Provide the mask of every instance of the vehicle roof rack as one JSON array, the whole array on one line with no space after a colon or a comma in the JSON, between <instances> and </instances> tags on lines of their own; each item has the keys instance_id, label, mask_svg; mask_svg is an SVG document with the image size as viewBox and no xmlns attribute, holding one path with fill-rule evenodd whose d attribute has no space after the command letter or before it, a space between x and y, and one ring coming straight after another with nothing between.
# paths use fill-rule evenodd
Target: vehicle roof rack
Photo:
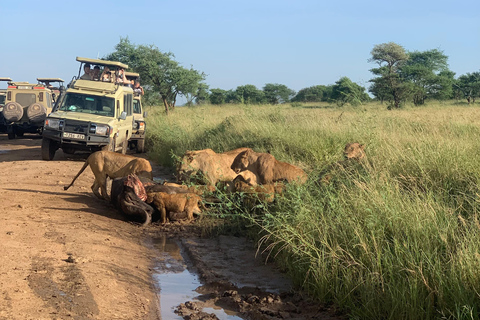
<instances>
[{"instance_id":1,"label":"vehicle roof rack","mask_svg":"<svg viewBox=\"0 0 480 320\"><path fill-rule=\"evenodd\" d=\"M60 78L37 78L37 81L42 82L64 82L64 80Z\"/></svg>"},{"instance_id":2,"label":"vehicle roof rack","mask_svg":"<svg viewBox=\"0 0 480 320\"><path fill-rule=\"evenodd\" d=\"M0 81L3 81L12 82L12 79L8 77L0 77Z\"/></svg>"},{"instance_id":3,"label":"vehicle roof rack","mask_svg":"<svg viewBox=\"0 0 480 320\"><path fill-rule=\"evenodd\" d=\"M96 59L84 58L80 57L76 57L76 61L83 63L87 63L95 65L110 66L119 67L125 69L129 68L128 67L128 65L117 61L111 61Z\"/></svg>"}]
</instances>

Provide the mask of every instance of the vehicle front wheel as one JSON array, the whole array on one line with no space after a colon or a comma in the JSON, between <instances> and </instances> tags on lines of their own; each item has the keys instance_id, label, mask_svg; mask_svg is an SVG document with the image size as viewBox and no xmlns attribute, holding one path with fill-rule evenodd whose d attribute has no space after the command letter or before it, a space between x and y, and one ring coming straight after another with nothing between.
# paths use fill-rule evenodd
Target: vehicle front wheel
<instances>
[{"instance_id":1,"label":"vehicle front wheel","mask_svg":"<svg viewBox=\"0 0 480 320\"><path fill-rule=\"evenodd\" d=\"M136 152L139 153L144 153L145 151L145 140L143 139L139 139L141 140L137 140L136 148Z\"/></svg>"},{"instance_id":2,"label":"vehicle front wheel","mask_svg":"<svg viewBox=\"0 0 480 320\"><path fill-rule=\"evenodd\" d=\"M42 159L48 161L53 160L54 157L56 152L57 148L56 142L52 140L47 138L43 138L42 141L41 151L42 155Z\"/></svg>"},{"instance_id":3,"label":"vehicle front wheel","mask_svg":"<svg viewBox=\"0 0 480 320\"><path fill-rule=\"evenodd\" d=\"M109 144L103 147L102 150L103 151L110 151L115 152L116 144L115 138L113 138L109 143Z\"/></svg>"}]
</instances>

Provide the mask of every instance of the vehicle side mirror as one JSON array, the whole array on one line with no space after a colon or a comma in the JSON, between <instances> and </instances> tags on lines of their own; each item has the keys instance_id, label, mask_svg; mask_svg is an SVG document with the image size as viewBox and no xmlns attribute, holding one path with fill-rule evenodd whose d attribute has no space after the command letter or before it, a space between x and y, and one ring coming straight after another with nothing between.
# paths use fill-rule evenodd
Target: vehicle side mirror
<instances>
[{"instance_id":1,"label":"vehicle side mirror","mask_svg":"<svg viewBox=\"0 0 480 320\"><path fill-rule=\"evenodd\" d=\"M144 111L143 116L144 118L147 117L148 114L147 111Z\"/></svg>"},{"instance_id":2,"label":"vehicle side mirror","mask_svg":"<svg viewBox=\"0 0 480 320\"><path fill-rule=\"evenodd\" d=\"M124 110L120 115L119 119L124 120L126 120L127 114Z\"/></svg>"}]
</instances>

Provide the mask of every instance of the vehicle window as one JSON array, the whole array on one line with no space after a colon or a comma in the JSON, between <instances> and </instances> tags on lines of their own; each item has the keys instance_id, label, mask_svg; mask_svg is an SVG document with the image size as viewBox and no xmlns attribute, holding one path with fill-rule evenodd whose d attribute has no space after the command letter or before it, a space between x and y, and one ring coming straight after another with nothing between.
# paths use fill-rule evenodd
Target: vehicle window
<instances>
[{"instance_id":1,"label":"vehicle window","mask_svg":"<svg viewBox=\"0 0 480 320\"><path fill-rule=\"evenodd\" d=\"M133 95L131 94L125 94L124 97L124 107L123 112L124 110L127 114L128 115L132 115L133 107L132 105L133 101Z\"/></svg>"},{"instance_id":2,"label":"vehicle window","mask_svg":"<svg viewBox=\"0 0 480 320\"><path fill-rule=\"evenodd\" d=\"M25 107L30 105L36 102L36 94L34 93L17 93L15 96L15 101L20 104L20 105Z\"/></svg>"},{"instance_id":3,"label":"vehicle window","mask_svg":"<svg viewBox=\"0 0 480 320\"><path fill-rule=\"evenodd\" d=\"M64 111L69 111L87 113L113 117L114 115L114 99L112 98L91 95L87 95L74 93L67 93L60 106L59 110Z\"/></svg>"},{"instance_id":4,"label":"vehicle window","mask_svg":"<svg viewBox=\"0 0 480 320\"><path fill-rule=\"evenodd\" d=\"M5 100L6 96L4 95L0 95L0 104L5 104Z\"/></svg>"},{"instance_id":5,"label":"vehicle window","mask_svg":"<svg viewBox=\"0 0 480 320\"><path fill-rule=\"evenodd\" d=\"M46 103L48 108L52 108L52 99L50 95L51 94L47 92L46 95Z\"/></svg>"},{"instance_id":6,"label":"vehicle window","mask_svg":"<svg viewBox=\"0 0 480 320\"><path fill-rule=\"evenodd\" d=\"M133 111L135 114L139 114L141 113L140 102L138 99L134 99L133 104Z\"/></svg>"}]
</instances>

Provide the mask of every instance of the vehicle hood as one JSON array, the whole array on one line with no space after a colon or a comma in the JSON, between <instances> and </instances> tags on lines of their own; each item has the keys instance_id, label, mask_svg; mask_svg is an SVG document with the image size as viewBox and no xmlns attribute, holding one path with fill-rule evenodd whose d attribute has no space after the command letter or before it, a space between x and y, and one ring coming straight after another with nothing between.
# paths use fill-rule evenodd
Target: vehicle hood
<instances>
[{"instance_id":1,"label":"vehicle hood","mask_svg":"<svg viewBox=\"0 0 480 320\"><path fill-rule=\"evenodd\" d=\"M115 120L115 118L92 114L78 112L64 111L55 111L57 112L50 113L47 117L58 118L84 121L88 122L107 123L111 122L111 121Z\"/></svg>"}]
</instances>

